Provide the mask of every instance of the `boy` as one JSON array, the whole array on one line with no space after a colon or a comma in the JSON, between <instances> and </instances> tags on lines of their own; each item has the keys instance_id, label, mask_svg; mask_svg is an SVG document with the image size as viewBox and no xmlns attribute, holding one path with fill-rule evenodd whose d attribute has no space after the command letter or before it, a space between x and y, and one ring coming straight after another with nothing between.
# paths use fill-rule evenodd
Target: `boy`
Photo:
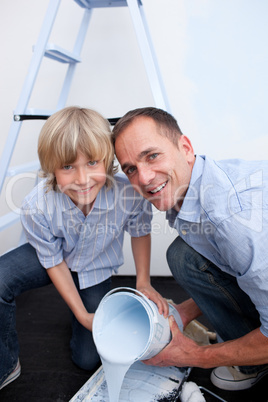
<instances>
[{"instance_id":1,"label":"boy","mask_svg":"<svg viewBox=\"0 0 268 402\"><path fill-rule=\"evenodd\" d=\"M168 305L157 292L151 287L149 275L150 255L150 232L151 210L148 203L133 190L127 179L119 175L114 175L115 171L113 163L114 155L110 137L110 127L108 121L95 111L74 107L68 107L51 116L44 125L41 131L38 144L38 153L44 180L40 182L24 200L21 212L21 220L29 243L35 250L41 264L72 312L72 335L71 342L72 360L81 368L91 370L98 364L99 358L91 334L94 312L103 296L110 290L111 276L123 262L122 249L124 230L130 234L137 275L136 287L158 305L160 313L168 314ZM18 348L12 346L12 368L0 378L0 389L16 378L20 372L18 357ZM29 276L41 278L35 287L48 283L36 262ZM11 367L8 347L3 354ZM0 262L0 277L4 269ZM21 272L27 271L26 267L20 267ZM35 254L30 250L33 261ZM7 339L7 330L4 335Z\"/></svg>"}]
</instances>

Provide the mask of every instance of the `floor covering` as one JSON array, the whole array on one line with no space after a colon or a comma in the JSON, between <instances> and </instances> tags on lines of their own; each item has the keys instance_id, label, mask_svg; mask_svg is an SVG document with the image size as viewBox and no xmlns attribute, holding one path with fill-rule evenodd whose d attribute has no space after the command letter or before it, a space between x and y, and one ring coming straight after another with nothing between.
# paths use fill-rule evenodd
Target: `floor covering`
<instances>
[{"instance_id":1,"label":"floor covering","mask_svg":"<svg viewBox=\"0 0 268 402\"><path fill-rule=\"evenodd\" d=\"M89 378L94 373L81 370L72 363L70 356L69 343L71 332L69 310L55 289L53 284L45 287L26 292L17 298L17 324L20 346L20 359L22 370L20 377L0 391L0 402L68 402ZM207 402L219 401L214 396L204 391L204 387L224 400L230 402L268 402L268 375L248 391L223 391L213 386L209 379L211 370L193 368L187 381L193 381L201 388ZM187 295L176 283L172 277L152 277L152 285L165 297L171 299L177 303L186 299ZM135 277L129 276L114 276L113 281L113 287L119 287L124 286L135 287ZM199 320L210 328L209 322L202 316Z\"/></svg>"}]
</instances>

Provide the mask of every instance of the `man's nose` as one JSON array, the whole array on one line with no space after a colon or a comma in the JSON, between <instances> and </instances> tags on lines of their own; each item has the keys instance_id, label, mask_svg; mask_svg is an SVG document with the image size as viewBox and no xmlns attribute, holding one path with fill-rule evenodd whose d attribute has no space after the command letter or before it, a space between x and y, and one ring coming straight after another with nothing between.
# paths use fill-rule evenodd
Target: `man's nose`
<instances>
[{"instance_id":1,"label":"man's nose","mask_svg":"<svg viewBox=\"0 0 268 402\"><path fill-rule=\"evenodd\" d=\"M138 168L138 176L139 184L144 186L150 184L153 179L155 175L153 171L150 167L145 166L141 166L143 167Z\"/></svg>"}]
</instances>

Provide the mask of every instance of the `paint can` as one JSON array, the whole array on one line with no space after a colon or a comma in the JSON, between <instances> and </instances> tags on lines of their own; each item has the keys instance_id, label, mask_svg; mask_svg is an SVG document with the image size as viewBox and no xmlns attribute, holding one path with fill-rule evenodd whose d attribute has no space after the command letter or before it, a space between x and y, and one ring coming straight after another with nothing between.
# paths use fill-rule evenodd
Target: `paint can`
<instances>
[{"instance_id":1,"label":"paint can","mask_svg":"<svg viewBox=\"0 0 268 402\"><path fill-rule=\"evenodd\" d=\"M95 313L93 324L93 337L99 354L106 360L111 362L116 359L120 359L117 355L122 355L121 362L133 362L139 360L147 360L159 353L171 340L171 333L168 319L158 313L157 305L140 292L134 289L126 287L127 288L117 288L107 293L101 301ZM183 328L182 322L179 314L173 306L169 304L169 314L173 315L181 331ZM111 347L106 347L108 342Z\"/></svg>"}]
</instances>

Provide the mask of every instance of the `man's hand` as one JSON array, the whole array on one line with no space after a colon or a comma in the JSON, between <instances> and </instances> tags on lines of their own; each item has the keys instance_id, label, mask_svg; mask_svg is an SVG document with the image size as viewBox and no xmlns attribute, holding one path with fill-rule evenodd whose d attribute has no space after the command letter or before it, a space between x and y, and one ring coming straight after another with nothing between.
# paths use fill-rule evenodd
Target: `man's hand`
<instances>
[{"instance_id":1,"label":"man's hand","mask_svg":"<svg viewBox=\"0 0 268 402\"><path fill-rule=\"evenodd\" d=\"M172 333L172 339L170 343L158 354L149 360L145 360L142 362L148 365L159 366L167 366L188 367L192 365L193 359L199 346L195 342L183 335L179 329L177 324L173 316L170 316L169 319L170 328Z\"/></svg>"}]
</instances>

